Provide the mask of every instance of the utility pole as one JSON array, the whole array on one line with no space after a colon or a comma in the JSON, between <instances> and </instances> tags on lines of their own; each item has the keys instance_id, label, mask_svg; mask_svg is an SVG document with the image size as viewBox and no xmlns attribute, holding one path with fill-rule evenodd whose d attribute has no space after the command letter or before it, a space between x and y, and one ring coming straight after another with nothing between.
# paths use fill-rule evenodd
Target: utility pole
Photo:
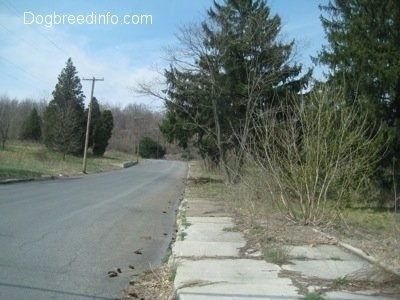
<instances>
[{"instance_id":1,"label":"utility pole","mask_svg":"<svg viewBox=\"0 0 400 300\"><path fill-rule=\"evenodd\" d=\"M89 105L87 123L86 131L85 144L84 150L83 167L83 173L86 174L87 157L87 153L89 141L90 125L92 109L93 97L95 81L104 81L104 78L100 79L96 79L94 76L92 79L87 79L83 78L82 80L87 81L92 81L92 85L91 94Z\"/></svg>"}]
</instances>

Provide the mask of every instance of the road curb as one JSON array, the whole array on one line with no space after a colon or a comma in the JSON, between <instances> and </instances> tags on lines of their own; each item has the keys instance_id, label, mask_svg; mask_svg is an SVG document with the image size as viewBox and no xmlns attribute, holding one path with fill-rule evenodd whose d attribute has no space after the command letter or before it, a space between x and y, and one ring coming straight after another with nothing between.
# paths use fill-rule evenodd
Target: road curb
<instances>
[{"instance_id":1,"label":"road curb","mask_svg":"<svg viewBox=\"0 0 400 300\"><path fill-rule=\"evenodd\" d=\"M11 184L15 183L28 182L36 180L33 178L27 178L25 179L10 179L0 180L0 184Z\"/></svg>"},{"instance_id":2,"label":"road curb","mask_svg":"<svg viewBox=\"0 0 400 300\"><path fill-rule=\"evenodd\" d=\"M134 162L130 161L131 162L125 162L121 164L122 168L128 168L133 166L137 164L138 164L138 162Z\"/></svg>"}]
</instances>

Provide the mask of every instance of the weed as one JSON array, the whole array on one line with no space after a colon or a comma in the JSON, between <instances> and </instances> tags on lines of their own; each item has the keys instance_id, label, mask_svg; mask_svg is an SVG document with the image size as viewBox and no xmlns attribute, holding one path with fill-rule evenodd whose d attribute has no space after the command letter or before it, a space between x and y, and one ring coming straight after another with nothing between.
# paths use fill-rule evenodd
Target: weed
<instances>
[{"instance_id":1,"label":"weed","mask_svg":"<svg viewBox=\"0 0 400 300\"><path fill-rule=\"evenodd\" d=\"M264 259L269 262L277 264L282 264L286 262L288 258L288 254L286 250L280 247L276 247L278 248L267 249L265 250L264 255Z\"/></svg>"},{"instance_id":2,"label":"weed","mask_svg":"<svg viewBox=\"0 0 400 300\"><path fill-rule=\"evenodd\" d=\"M260 242L267 243L265 244L269 243L273 243L277 242L277 238L272 236L266 236L260 240L262 241Z\"/></svg>"},{"instance_id":3,"label":"weed","mask_svg":"<svg viewBox=\"0 0 400 300\"><path fill-rule=\"evenodd\" d=\"M333 256L329 258L331 259L330 260L338 261L342 261L342 259L338 256Z\"/></svg>"},{"instance_id":4,"label":"weed","mask_svg":"<svg viewBox=\"0 0 400 300\"><path fill-rule=\"evenodd\" d=\"M191 227L191 223L187 221L186 215L185 213L181 213L180 216L181 222L181 224L186 230L190 225Z\"/></svg>"},{"instance_id":5,"label":"weed","mask_svg":"<svg viewBox=\"0 0 400 300\"><path fill-rule=\"evenodd\" d=\"M167 251L162 261L163 265L164 264L168 262L170 257L171 257L172 253L172 251L171 247L168 247Z\"/></svg>"},{"instance_id":6,"label":"weed","mask_svg":"<svg viewBox=\"0 0 400 300\"><path fill-rule=\"evenodd\" d=\"M174 282L177 272L177 266L173 266L170 270L168 277L168 281L170 282Z\"/></svg>"},{"instance_id":7,"label":"weed","mask_svg":"<svg viewBox=\"0 0 400 300\"><path fill-rule=\"evenodd\" d=\"M231 227L224 227L222 230L225 232L237 232L239 231L237 227L235 226Z\"/></svg>"},{"instance_id":8,"label":"weed","mask_svg":"<svg viewBox=\"0 0 400 300\"><path fill-rule=\"evenodd\" d=\"M304 298L301 299L306 300L322 300L326 299L321 295L316 293L309 293L311 294L307 294Z\"/></svg>"},{"instance_id":9,"label":"weed","mask_svg":"<svg viewBox=\"0 0 400 300\"><path fill-rule=\"evenodd\" d=\"M260 227L255 227L255 226L251 228L249 232L250 235L254 236L258 236L263 234L264 233L264 229Z\"/></svg>"},{"instance_id":10,"label":"weed","mask_svg":"<svg viewBox=\"0 0 400 300\"><path fill-rule=\"evenodd\" d=\"M346 278L344 277L340 277L334 280L334 285L338 287L346 287L350 285L350 281Z\"/></svg>"},{"instance_id":11,"label":"weed","mask_svg":"<svg viewBox=\"0 0 400 300\"><path fill-rule=\"evenodd\" d=\"M182 233L181 231L179 235L180 241L183 241L187 235L187 233L182 231Z\"/></svg>"},{"instance_id":12,"label":"weed","mask_svg":"<svg viewBox=\"0 0 400 300\"><path fill-rule=\"evenodd\" d=\"M304 255L298 255L300 256L296 256L295 259L298 260L308 260L308 258Z\"/></svg>"}]
</instances>

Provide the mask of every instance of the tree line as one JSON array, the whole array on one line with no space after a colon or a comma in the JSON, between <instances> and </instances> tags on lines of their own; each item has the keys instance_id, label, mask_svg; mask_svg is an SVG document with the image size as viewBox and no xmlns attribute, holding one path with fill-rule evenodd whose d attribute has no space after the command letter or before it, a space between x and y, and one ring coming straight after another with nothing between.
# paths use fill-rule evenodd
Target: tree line
<instances>
[{"instance_id":1,"label":"tree line","mask_svg":"<svg viewBox=\"0 0 400 300\"><path fill-rule=\"evenodd\" d=\"M202 23L183 27L178 33L178 46L168 52L170 67L163 71L167 89L158 92L150 85L142 84L141 92L164 100L167 111L160 130L169 142L176 141L183 149L194 144L204 159L222 169L227 185L242 182L250 170L258 176L252 180L263 181L263 189L256 197L272 198L291 220L315 223L323 219L329 207L340 208L356 201L372 201L370 187L375 186L381 191L392 192L399 180L396 171L399 167L400 145L400 44L400 4L396 1L334 0L320 7L322 13L321 18L328 42L314 58L314 63L326 65L330 70L323 81L312 79L312 68L307 68L295 62L293 55L294 41L285 42L281 35L281 17L272 14L266 0L226 0L213 2Z\"/></svg>"},{"instance_id":2,"label":"tree line","mask_svg":"<svg viewBox=\"0 0 400 300\"><path fill-rule=\"evenodd\" d=\"M38 142L43 142L48 148L62 152L64 159L67 154L83 154L85 133L88 111L84 107L84 96L82 90L82 86L75 67L70 57L66 63L59 76L58 81L52 94L52 99L48 104L45 101L37 102L30 100L26 100L20 103L16 100L10 100L7 96L2 96L0 100L0 134L3 150L7 140L16 138ZM94 98L92 102L93 113L90 123L90 128L89 147L91 147L94 155L101 156L105 153L113 128L113 117L110 110L106 110L100 111L100 107L98 101Z\"/></svg>"},{"instance_id":3,"label":"tree line","mask_svg":"<svg viewBox=\"0 0 400 300\"><path fill-rule=\"evenodd\" d=\"M38 101L31 99L20 101L8 97L4 95L0 97L0 136L1 146L4 150L7 140L14 140L18 139L44 143L47 147L61 152L64 157L68 154L79 155L83 152L88 110L84 108L84 98L81 82L71 58L70 57L58 77L58 81L52 94L52 100L48 102L44 100ZM92 101L92 112L90 126L89 146L94 156L102 156L108 148L130 153L134 153L142 138L147 137L155 141L160 141L161 137L158 125L162 117L161 113L151 111L143 105L131 104L124 108L102 104L94 97ZM159 154L164 154L160 147Z\"/></svg>"}]
</instances>

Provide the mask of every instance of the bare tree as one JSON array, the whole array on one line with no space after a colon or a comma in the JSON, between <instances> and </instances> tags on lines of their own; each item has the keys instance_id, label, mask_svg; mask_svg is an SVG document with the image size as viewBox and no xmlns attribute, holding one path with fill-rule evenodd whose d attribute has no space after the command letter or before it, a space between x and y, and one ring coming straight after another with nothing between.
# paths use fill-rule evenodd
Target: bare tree
<instances>
[{"instance_id":1,"label":"bare tree","mask_svg":"<svg viewBox=\"0 0 400 300\"><path fill-rule=\"evenodd\" d=\"M10 99L6 96L2 96L0 99L0 137L2 149L3 149L4 151L6 142L10 137L10 130L12 126L14 119L16 111L17 111L18 103L15 99L13 100Z\"/></svg>"},{"instance_id":2,"label":"bare tree","mask_svg":"<svg viewBox=\"0 0 400 300\"><path fill-rule=\"evenodd\" d=\"M110 106L108 107L112 112L114 119L114 125L113 134L109 142L110 148L130 153L136 153L136 148L139 143L141 137L148 135L156 140L160 140L161 134L159 127L162 118L162 114L151 110L144 105L131 104L123 108L115 106Z\"/></svg>"}]
</instances>

